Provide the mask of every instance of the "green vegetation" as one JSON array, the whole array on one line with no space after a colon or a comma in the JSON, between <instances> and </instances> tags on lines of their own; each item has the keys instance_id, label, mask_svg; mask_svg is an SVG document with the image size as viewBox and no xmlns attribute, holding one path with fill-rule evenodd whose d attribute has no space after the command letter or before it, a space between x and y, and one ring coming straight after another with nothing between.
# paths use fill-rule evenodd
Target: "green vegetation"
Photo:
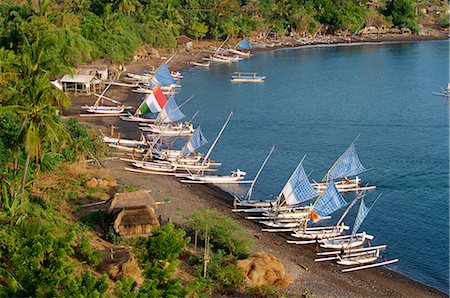
<instances>
[{"instance_id":1,"label":"green vegetation","mask_svg":"<svg viewBox=\"0 0 450 298\"><path fill-rule=\"evenodd\" d=\"M140 46L175 47L177 35L185 34L193 38L222 38L262 33L262 35L336 33L341 32L356 33L364 26L399 26L418 31L414 0L390 0L376 9L370 9L364 0L244 0L126 0L14 1L10 0L0 3L0 133L0 297L104 297L112 281L98 268L104 254L93 247L89 236L102 237L112 242L123 241L111 230L106 212L92 212L78 220L73 214L79 211L74 205L76 201L96 199L105 194L94 188L86 188L87 176L66 170L69 164L82 160L100 158L108 153L107 148L89 128L73 119L64 119L60 115L71 106L69 98L51 84L50 79L72 71L74 65L103 58L119 63L129 62ZM236 265L236 260L251 254L252 241L237 223L215 211L202 211L189 216L189 228L199 233L202 247L192 253L186 232L169 224L156 230L152 237L137 242L136 252L144 273L144 283L137 289L133 280L125 277L118 281L112 295L120 297L174 297L227 294L244 285L243 273ZM447 5L433 16L442 27L448 27ZM194 267L188 280L177 277L178 268L182 265ZM260 293L277 296L271 289L262 289ZM133 185L122 189L133 190Z\"/></svg>"},{"instance_id":2,"label":"green vegetation","mask_svg":"<svg viewBox=\"0 0 450 298\"><path fill-rule=\"evenodd\" d=\"M247 257L251 252L253 242L251 238L249 238L243 227L236 222L220 212L213 210L205 210L201 211L198 211L189 216L189 226L192 230L200 232L200 238L204 240L207 234L209 236L210 242L215 249L222 249L232 255L239 257Z\"/></svg>"},{"instance_id":3,"label":"green vegetation","mask_svg":"<svg viewBox=\"0 0 450 298\"><path fill-rule=\"evenodd\" d=\"M386 16L390 16L394 25L401 27L409 28L414 31L418 33L418 24L415 15L415 3L409 0L391 0L387 2L385 13Z\"/></svg>"},{"instance_id":4,"label":"green vegetation","mask_svg":"<svg viewBox=\"0 0 450 298\"><path fill-rule=\"evenodd\" d=\"M248 35L255 31L267 33L281 34L298 33L314 34L319 30L329 33L340 31L356 33L365 25L365 17L368 13L380 15L378 11L367 6L366 1L354 0L302 0L298 1L288 0L252 0L248 1L228 0L164 0L160 1L138 0L112 0L108 1L90 0L56 1L43 0L39 1L29 1L21 5L19 1L8 1L0 6L0 44L3 48L0 53L1 61L15 61L14 65L1 64L0 71L6 71L11 66L25 62L21 57L32 49L33 45L46 44L42 62L51 75L58 74L77 63L87 62L97 58L106 58L119 63L123 63L131 59L138 48L146 43L156 47L176 47L175 37L181 34L185 34L193 38L222 38L229 36ZM386 5L378 8L397 26L408 27L414 30L418 27L414 11L416 2L412 0L386 0Z\"/></svg>"}]
</instances>

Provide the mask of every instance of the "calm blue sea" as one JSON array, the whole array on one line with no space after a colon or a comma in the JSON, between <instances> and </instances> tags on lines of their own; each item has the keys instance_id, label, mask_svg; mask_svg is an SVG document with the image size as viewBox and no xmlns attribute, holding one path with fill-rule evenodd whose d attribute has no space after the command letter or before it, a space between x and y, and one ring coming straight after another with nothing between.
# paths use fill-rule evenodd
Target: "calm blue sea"
<instances>
[{"instance_id":1,"label":"calm blue sea","mask_svg":"<svg viewBox=\"0 0 450 298\"><path fill-rule=\"evenodd\" d=\"M222 174L237 168L247 171L249 178L253 177L273 144L276 149L255 187L255 198L276 196L302 157L307 154L304 164L307 173L311 172L310 178L320 180L336 159L359 134L361 135L356 144L361 161L370 171L361 175L364 181L377 185L377 190L367 195L367 206L382 192L382 196L360 228L376 236L371 244L388 244L386 258L400 258L400 262L389 268L448 293L449 278L449 100L431 94L449 83L449 43L445 41L289 49L257 53L251 59L230 65L213 65L210 69L192 68L185 70L181 91L177 98L179 103L194 93L194 99L182 109L188 116L200 111L194 122L200 125L210 145L231 110L235 114L211 156L222 162ZM234 71L249 71L268 76L266 83L232 83L229 79ZM350 215L348 225L354 222Z\"/></svg>"}]
</instances>

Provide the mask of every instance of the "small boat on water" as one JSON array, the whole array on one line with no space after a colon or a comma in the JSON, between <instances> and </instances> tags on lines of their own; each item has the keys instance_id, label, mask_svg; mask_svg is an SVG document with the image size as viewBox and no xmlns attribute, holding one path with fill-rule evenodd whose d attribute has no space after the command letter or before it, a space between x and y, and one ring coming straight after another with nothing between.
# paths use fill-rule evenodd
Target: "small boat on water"
<instances>
[{"instance_id":1,"label":"small boat on water","mask_svg":"<svg viewBox=\"0 0 450 298\"><path fill-rule=\"evenodd\" d=\"M324 176L321 182L317 182L313 180L312 186L320 193L326 189L330 181L334 181L339 192L347 192L365 190L372 190L376 188L376 186L367 185L363 186L360 185L361 179L357 175L366 171L365 167L361 163L356 150L355 143L359 136L353 142L336 161ZM353 176L357 176L353 179L349 179ZM341 179L343 180L336 180Z\"/></svg>"},{"instance_id":2,"label":"small boat on water","mask_svg":"<svg viewBox=\"0 0 450 298\"><path fill-rule=\"evenodd\" d=\"M209 68L210 64L209 62L205 63L198 62L192 61L191 60L190 64L196 66L207 68Z\"/></svg>"},{"instance_id":3,"label":"small boat on water","mask_svg":"<svg viewBox=\"0 0 450 298\"><path fill-rule=\"evenodd\" d=\"M445 89L441 87L441 92L432 92L432 94L446 97L450 97L450 81L447 86L447 89Z\"/></svg>"},{"instance_id":4,"label":"small boat on water","mask_svg":"<svg viewBox=\"0 0 450 298\"><path fill-rule=\"evenodd\" d=\"M258 76L257 73L245 72L234 72L231 78L231 81L234 82L263 82L267 79L266 78L265 76Z\"/></svg>"}]
</instances>

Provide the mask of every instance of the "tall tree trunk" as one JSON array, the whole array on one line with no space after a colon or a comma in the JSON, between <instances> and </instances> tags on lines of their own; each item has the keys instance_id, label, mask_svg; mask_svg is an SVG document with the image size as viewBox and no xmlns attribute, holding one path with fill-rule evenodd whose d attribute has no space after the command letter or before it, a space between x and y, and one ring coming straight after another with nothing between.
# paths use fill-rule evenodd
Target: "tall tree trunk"
<instances>
[{"instance_id":1,"label":"tall tree trunk","mask_svg":"<svg viewBox=\"0 0 450 298\"><path fill-rule=\"evenodd\" d=\"M30 156L28 153L27 156L25 164L24 169L21 186L20 190L20 194L21 198L20 199L20 203L23 203L24 195L24 190L26 182L26 178L29 165L30 157Z\"/></svg>"}]
</instances>

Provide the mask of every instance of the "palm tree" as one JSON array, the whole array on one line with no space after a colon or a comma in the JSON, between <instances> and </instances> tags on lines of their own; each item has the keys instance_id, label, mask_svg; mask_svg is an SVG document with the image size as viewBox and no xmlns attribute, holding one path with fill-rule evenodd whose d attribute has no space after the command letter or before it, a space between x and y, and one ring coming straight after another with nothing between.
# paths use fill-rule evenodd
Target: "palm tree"
<instances>
[{"instance_id":1,"label":"palm tree","mask_svg":"<svg viewBox=\"0 0 450 298\"><path fill-rule=\"evenodd\" d=\"M0 111L4 110L13 111L21 117L20 148L25 151L26 157L20 190L21 195L23 196L30 159L35 158L37 162L42 156L44 146L48 145L51 147L62 137L67 136L56 115L57 109L62 110L70 107L70 100L62 91L53 86L50 81L48 76L50 69L54 69L60 67L60 65L54 65L54 57L45 52L48 44L47 39L38 37L33 44L29 44L25 37L26 46L20 60L15 66L18 70L21 78L6 88L5 93Z\"/></svg>"}]
</instances>

